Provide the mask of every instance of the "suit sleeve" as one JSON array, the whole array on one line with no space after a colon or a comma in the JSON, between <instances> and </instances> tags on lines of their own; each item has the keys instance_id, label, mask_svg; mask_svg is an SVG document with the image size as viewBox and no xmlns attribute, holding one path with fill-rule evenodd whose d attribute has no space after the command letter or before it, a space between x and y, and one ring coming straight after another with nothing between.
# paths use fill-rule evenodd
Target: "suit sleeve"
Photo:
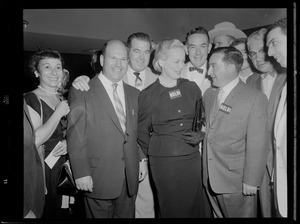
<instances>
[{"instance_id":1,"label":"suit sleeve","mask_svg":"<svg viewBox=\"0 0 300 224\"><path fill-rule=\"evenodd\" d=\"M85 96L86 92L81 92L71 87L69 95L70 111L68 115L67 142L68 148L68 152L73 173L75 179L90 175L89 170L87 154L86 136L87 116L87 111L85 99L84 94Z\"/></svg>"},{"instance_id":2,"label":"suit sleeve","mask_svg":"<svg viewBox=\"0 0 300 224\"><path fill-rule=\"evenodd\" d=\"M147 155L149 143L150 142L151 122L151 104L149 104L149 98L145 92L142 92L139 97L139 103L138 108L139 106L138 113L138 143L142 149L145 156L146 155Z\"/></svg>"},{"instance_id":3,"label":"suit sleeve","mask_svg":"<svg viewBox=\"0 0 300 224\"><path fill-rule=\"evenodd\" d=\"M267 124L268 126L268 118L267 109L268 101L267 97L263 94L259 94L254 100L248 119L247 129L246 146L245 164L244 169L243 182L249 185L259 187L261 183L265 170L268 153L268 149L267 145L268 135Z\"/></svg>"}]
</instances>

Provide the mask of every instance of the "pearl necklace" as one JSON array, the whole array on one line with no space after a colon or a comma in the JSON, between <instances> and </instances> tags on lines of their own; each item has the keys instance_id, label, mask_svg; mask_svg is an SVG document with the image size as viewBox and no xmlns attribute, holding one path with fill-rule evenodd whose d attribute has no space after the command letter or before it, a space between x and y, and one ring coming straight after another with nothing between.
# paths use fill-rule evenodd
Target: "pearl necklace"
<instances>
[{"instance_id":1,"label":"pearl necklace","mask_svg":"<svg viewBox=\"0 0 300 224\"><path fill-rule=\"evenodd\" d=\"M57 90L56 92L54 92L50 91L44 88L39 85L38 88L39 88L43 90L48 93L53 94L58 94Z\"/></svg>"}]
</instances>

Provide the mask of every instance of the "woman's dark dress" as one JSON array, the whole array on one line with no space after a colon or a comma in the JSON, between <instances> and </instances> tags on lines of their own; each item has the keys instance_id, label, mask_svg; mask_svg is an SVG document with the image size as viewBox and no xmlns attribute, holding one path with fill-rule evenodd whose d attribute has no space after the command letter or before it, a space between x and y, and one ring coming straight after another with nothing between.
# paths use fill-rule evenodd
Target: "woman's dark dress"
<instances>
[{"instance_id":1,"label":"woman's dark dress","mask_svg":"<svg viewBox=\"0 0 300 224\"><path fill-rule=\"evenodd\" d=\"M186 143L182 139L182 132L191 130L195 111L195 106L197 99L201 98L201 92L199 88L196 84L185 79L177 79L177 86L171 88L167 88L161 85L158 80L141 92L139 100L139 114L138 141L142 148L145 154L149 155L150 170L152 175L157 192L159 207L159 217L166 218L190 218L205 217L203 210L203 196L202 178L201 169L201 159L199 151L199 144L194 147Z\"/></svg>"},{"instance_id":2,"label":"woman's dark dress","mask_svg":"<svg viewBox=\"0 0 300 224\"><path fill-rule=\"evenodd\" d=\"M59 173L60 167L66 160L66 155L62 155L58 160L52 168L51 170L45 162L46 185L47 187L47 193L45 196L45 205L42 218L59 218L68 217L68 209L61 209L62 201L62 195L57 194L56 190L56 186ZM45 149L45 159L60 140L64 139L63 131L65 127L66 128L63 122L60 122L51 137L44 143ZM34 109L38 114L42 114L41 113L40 103L37 97L34 93L31 92L24 95L27 105ZM51 116L55 111L50 107L42 100L41 100L43 112L43 123L44 125Z\"/></svg>"}]
</instances>

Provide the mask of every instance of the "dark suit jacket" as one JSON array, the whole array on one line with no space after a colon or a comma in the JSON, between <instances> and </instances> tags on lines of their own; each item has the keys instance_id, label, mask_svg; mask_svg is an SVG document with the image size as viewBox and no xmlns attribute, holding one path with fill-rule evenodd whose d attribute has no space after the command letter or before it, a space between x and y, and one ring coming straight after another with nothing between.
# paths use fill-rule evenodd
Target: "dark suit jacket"
<instances>
[{"instance_id":1,"label":"dark suit jacket","mask_svg":"<svg viewBox=\"0 0 300 224\"><path fill-rule=\"evenodd\" d=\"M140 158L137 145L137 119L139 90L124 83L124 88L126 107L126 134L124 134L112 103L104 87L96 75L90 82L90 87L89 91L85 92L71 88L69 95L70 111L68 118L67 139L69 156L75 179L90 175L93 180L93 193L86 192L85 195L92 198L105 199L110 199L118 197L120 195L125 175L127 180L129 194L133 195L137 193L138 187L139 162Z\"/></svg>"},{"instance_id":2,"label":"dark suit jacket","mask_svg":"<svg viewBox=\"0 0 300 224\"><path fill-rule=\"evenodd\" d=\"M277 76L274 82L269 99L268 106L268 151L269 151L267 163L267 168L269 176L270 180L271 178L272 172L274 164L273 155L273 130L276 112L278 105L280 97L281 92L283 87L286 82L286 74L282 73L281 74L277 74ZM248 81L247 79L247 84L261 91L262 91L262 81L261 74L257 76L249 77Z\"/></svg>"},{"instance_id":3,"label":"dark suit jacket","mask_svg":"<svg viewBox=\"0 0 300 224\"><path fill-rule=\"evenodd\" d=\"M232 110L227 113L219 110L214 117L210 114L219 90L210 87L204 94L204 101L207 124L206 129L206 135L204 143L203 161L203 182L206 187L208 178L213 191L216 193L242 193L242 182L252 186L260 186L266 166L267 152L266 142L267 138L267 97L259 91L245 84L240 80L227 97L224 102Z\"/></svg>"},{"instance_id":4,"label":"dark suit jacket","mask_svg":"<svg viewBox=\"0 0 300 224\"><path fill-rule=\"evenodd\" d=\"M44 186L44 180L43 173L42 164L35 145L35 137L34 130L26 103L24 99L23 107L23 111L24 117L23 116L24 130L24 201L23 216L26 216L30 210L34 213L37 218L41 218L45 201Z\"/></svg>"}]
</instances>

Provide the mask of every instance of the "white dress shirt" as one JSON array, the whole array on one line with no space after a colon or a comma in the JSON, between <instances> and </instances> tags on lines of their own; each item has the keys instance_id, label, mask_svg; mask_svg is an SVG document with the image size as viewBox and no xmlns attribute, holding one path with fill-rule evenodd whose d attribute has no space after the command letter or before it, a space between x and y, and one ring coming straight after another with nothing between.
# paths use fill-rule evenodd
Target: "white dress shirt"
<instances>
[{"instance_id":1,"label":"white dress shirt","mask_svg":"<svg viewBox=\"0 0 300 224\"><path fill-rule=\"evenodd\" d=\"M224 93L221 100L220 104L222 104L225 100L232 90L238 83L240 79L239 76L236 78L228 84L225 86L221 88L224 90Z\"/></svg>"},{"instance_id":2,"label":"white dress shirt","mask_svg":"<svg viewBox=\"0 0 300 224\"><path fill-rule=\"evenodd\" d=\"M135 87L135 85L136 75L132 74L137 71L135 71L129 66L128 65L127 76L128 80L128 84L134 87ZM140 77L142 81L142 85L141 85L138 87L137 87L140 91L144 89L145 81L145 70L142 71L138 73L140 73L139 77Z\"/></svg>"},{"instance_id":3,"label":"white dress shirt","mask_svg":"<svg viewBox=\"0 0 300 224\"><path fill-rule=\"evenodd\" d=\"M262 81L262 90L268 98L269 99L273 85L277 75L277 73L272 73L274 74L273 76L270 74L263 74L261 75Z\"/></svg>"},{"instance_id":4,"label":"white dress shirt","mask_svg":"<svg viewBox=\"0 0 300 224\"><path fill-rule=\"evenodd\" d=\"M107 78L107 77L103 75L102 70L98 77L106 90L111 101L116 111L115 103L113 95L113 88L112 86L113 82ZM124 110L125 116L126 114L126 110L124 89L122 78L118 83L117 81L118 86L117 87L117 92L122 104Z\"/></svg>"},{"instance_id":5,"label":"white dress shirt","mask_svg":"<svg viewBox=\"0 0 300 224\"><path fill-rule=\"evenodd\" d=\"M205 78L205 76L207 72L207 61L202 67L201 65L201 69L203 69L203 73L201 74L197 71L196 70L192 71L189 71L190 66L191 67L195 67L190 63L192 62L188 62L185 66L185 69L183 75L182 73L182 78L185 78L189 80L189 81L193 81L197 84L201 91L203 95L206 90L211 86L211 83L209 79Z\"/></svg>"}]
</instances>

